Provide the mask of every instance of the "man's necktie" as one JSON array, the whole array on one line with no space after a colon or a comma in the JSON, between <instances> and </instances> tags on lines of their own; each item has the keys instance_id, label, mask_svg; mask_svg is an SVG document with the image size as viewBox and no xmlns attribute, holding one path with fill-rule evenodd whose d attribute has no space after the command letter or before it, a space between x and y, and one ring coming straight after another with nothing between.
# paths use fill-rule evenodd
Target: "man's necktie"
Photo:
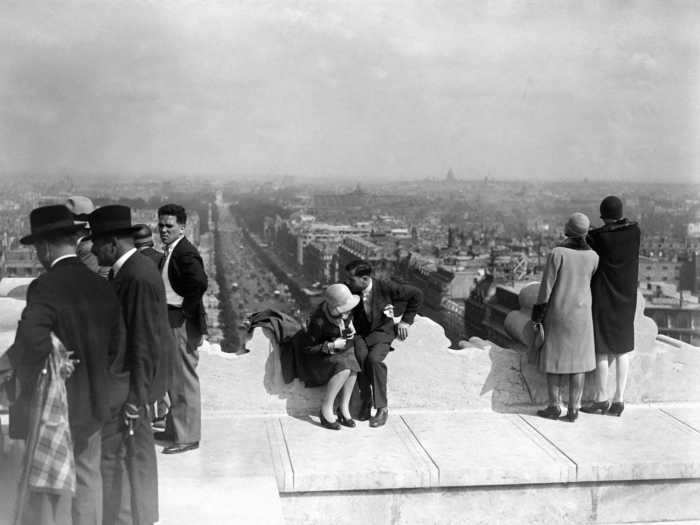
<instances>
[{"instance_id":1,"label":"man's necktie","mask_svg":"<svg viewBox=\"0 0 700 525\"><path fill-rule=\"evenodd\" d=\"M159 270L162 270L166 263L169 253L169 245L164 246L164 252L159 264Z\"/></svg>"}]
</instances>

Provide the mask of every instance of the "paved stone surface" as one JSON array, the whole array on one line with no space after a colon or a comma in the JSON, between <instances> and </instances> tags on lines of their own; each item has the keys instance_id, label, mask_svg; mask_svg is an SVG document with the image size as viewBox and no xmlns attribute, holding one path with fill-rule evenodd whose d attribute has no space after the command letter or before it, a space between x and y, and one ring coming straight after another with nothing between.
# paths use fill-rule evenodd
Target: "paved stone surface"
<instances>
[{"instance_id":1,"label":"paved stone surface","mask_svg":"<svg viewBox=\"0 0 700 525\"><path fill-rule=\"evenodd\" d=\"M450 486L508 485L531 483L558 483L574 481L576 474L575 465L517 415L496 414L491 412L464 412L441 414L410 414L402 417L421 445L439 469L439 483L441 487Z\"/></svg>"},{"instance_id":2,"label":"paved stone surface","mask_svg":"<svg viewBox=\"0 0 700 525\"><path fill-rule=\"evenodd\" d=\"M159 495L161 514L159 523L166 525L188 525L194 523L210 524L219 523L261 523L274 525L283 523L276 479L274 475L272 450L268 436L268 421L261 418L206 418L203 422L203 439L198 450L176 455L158 454L159 470Z\"/></svg>"},{"instance_id":3,"label":"paved stone surface","mask_svg":"<svg viewBox=\"0 0 700 525\"><path fill-rule=\"evenodd\" d=\"M160 506L161 510L159 524L164 525L190 525L194 524L209 525L242 524L280 525L284 523L279 497L274 479L270 477L258 478L254 477L180 478L166 477L160 481Z\"/></svg>"},{"instance_id":4,"label":"paved stone surface","mask_svg":"<svg viewBox=\"0 0 700 525\"><path fill-rule=\"evenodd\" d=\"M577 465L577 478L578 482L591 481L637 480L694 478L700 477L700 434L662 411L654 408L628 407L620 418L609 416L582 414L576 423L548 420L535 416L522 416L528 422Z\"/></svg>"},{"instance_id":5,"label":"paved stone surface","mask_svg":"<svg viewBox=\"0 0 700 525\"><path fill-rule=\"evenodd\" d=\"M318 419L283 418L281 422L294 476L294 491L362 490L429 487L438 483L437 469L417 443L401 418L392 414L384 427L370 428L367 422L359 422L355 429L343 428L339 431L324 429L318 425Z\"/></svg>"},{"instance_id":6,"label":"paved stone surface","mask_svg":"<svg viewBox=\"0 0 700 525\"><path fill-rule=\"evenodd\" d=\"M273 466L265 419L259 418L227 418L204 418L203 423L203 434L199 449L185 453L173 455L158 454L159 462L159 472L162 477L221 478L227 477L264 476L274 477Z\"/></svg>"},{"instance_id":7,"label":"paved stone surface","mask_svg":"<svg viewBox=\"0 0 700 525\"><path fill-rule=\"evenodd\" d=\"M687 406L685 407L666 407L662 409L665 412L682 422L693 428L700 433L700 407L694 406Z\"/></svg>"}]
</instances>

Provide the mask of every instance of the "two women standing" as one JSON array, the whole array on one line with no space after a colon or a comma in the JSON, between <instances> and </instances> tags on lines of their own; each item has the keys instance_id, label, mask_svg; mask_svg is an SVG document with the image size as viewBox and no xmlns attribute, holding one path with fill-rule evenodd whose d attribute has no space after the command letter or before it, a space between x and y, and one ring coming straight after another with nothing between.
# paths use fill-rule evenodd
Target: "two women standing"
<instances>
[{"instance_id":1,"label":"two women standing","mask_svg":"<svg viewBox=\"0 0 700 525\"><path fill-rule=\"evenodd\" d=\"M619 416L624 408L624 394L629 367L629 353L634 347L634 317L636 309L640 231L638 225L622 217L622 202L618 197L608 196L602 202L600 208L603 227L589 231L590 222L584 214L574 213L567 222L565 229L566 238L548 257L536 306L533 310L533 321L544 322L545 339L539 365L547 375L549 404L546 409L538 411L539 416L555 419L561 415L561 399L560 386L565 376L569 376L569 398L567 419L572 422L577 419L579 410L590 413L608 413ZM589 406L580 408L585 372L596 369L597 400ZM616 392L611 405L606 393L609 365L616 362Z\"/></svg>"}]
</instances>

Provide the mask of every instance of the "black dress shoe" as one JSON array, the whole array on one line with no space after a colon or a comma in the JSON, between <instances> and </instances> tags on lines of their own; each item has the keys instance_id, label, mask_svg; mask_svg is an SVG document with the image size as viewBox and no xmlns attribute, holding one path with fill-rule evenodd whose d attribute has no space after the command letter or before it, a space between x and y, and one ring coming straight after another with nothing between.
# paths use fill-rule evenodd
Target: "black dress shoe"
<instances>
[{"instance_id":1,"label":"black dress shoe","mask_svg":"<svg viewBox=\"0 0 700 525\"><path fill-rule=\"evenodd\" d=\"M537 411L537 415L544 418L551 419L558 419L561 414L561 408L557 406L548 406L546 409Z\"/></svg>"},{"instance_id":2,"label":"black dress shoe","mask_svg":"<svg viewBox=\"0 0 700 525\"><path fill-rule=\"evenodd\" d=\"M613 402L610 407L609 412L608 410L608 415L616 416L619 417L623 411L624 409L624 402Z\"/></svg>"},{"instance_id":3,"label":"black dress shoe","mask_svg":"<svg viewBox=\"0 0 700 525\"><path fill-rule=\"evenodd\" d=\"M199 448L199 442L194 442L190 443L177 443L163 449L163 454L175 454L197 449Z\"/></svg>"},{"instance_id":4,"label":"black dress shoe","mask_svg":"<svg viewBox=\"0 0 700 525\"><path fill-rule=\"evenodd\" d=\"M328 429L336 430L340 430L342 428L341 427L338 421L331 422L325 419L322 412L319 412L319 415L321 426Z\"/></svg>"},{"instance_id":5,"label":"black dress shoe","mask_svg":"<svg viewBox=\"0 0 700 525\"><path fill-rule=\"evenodd\" d=\"M339 410L337 414L337 421L342 425L347 427L352 428L356 427L356 422L351 418L346 418L343 416L341 411Z\"/></svg>"},{"instance_id":6,"label":"black dress shoe","mask_svg":"<svg viewBox=\"0 0 700 525\"><path fill-rule=\"evenodd\" d=\"M602 414L606 413L610 407L610 402L608 400L599 402L597 401L589 405L581 407L580 411L586 413L595 414L599 412Z\"/></svg>"},{"instance_id":7,"label":"black dress shoe","mask_svg":"<svg viewBox=\"0 0 700 525\"><path fill-rule=\"evenodd\" d=\"M370 418L370 427L378 427L383 426L386 422L388 418L388 408L384 407L382 408L378 408L375 416Z\"/></svg>"},{"instance_id":8,"label":"black dress shoe","mask_svg":"<svg viewBox=\"0 0 700 525\"><path fill-rule=\"evenodd\" d=\"M569 409L566 414L565 419L569 422L575 422L578 417L579 413L579 410L575 410Z\"/></svg>"}]
</instances>

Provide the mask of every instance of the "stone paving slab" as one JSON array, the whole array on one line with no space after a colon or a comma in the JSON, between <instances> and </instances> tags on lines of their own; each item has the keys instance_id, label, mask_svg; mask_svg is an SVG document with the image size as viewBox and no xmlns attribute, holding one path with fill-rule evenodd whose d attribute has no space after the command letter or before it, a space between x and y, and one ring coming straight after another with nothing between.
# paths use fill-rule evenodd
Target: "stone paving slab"
<instances>
[{"instance_id":1,"label":"stone paving slab","mask_svg":"<svg viewBox=\"0 0 700 525\"><path fill-rule=\"evenodd\" d=\"M691 427L700 433L700 407L670 407L668 408L663 408L662 411L668 414Z\"/></svg>"},{"instance_id":2,"label":"stone paving slab","mask_svg":"<svg viewBox=\"0 0 700 525\"><path fill-rule=\"evenodd\" d=\"M269 476L274 478L274 472L270 446L267 434L266 421L261 418L204 418L203 423L203 434L199 449L182 454L166 455L160 453L160 445L158 449L159 478L197 478L201 479L250 476L257 477Z\"/></svg>"},{"instance_id":3,"label":"stone paving slab","mask_svg":"<svg viewBox=\"0 0 700 525\"><path fill-rule=\"evenodd\" d=\"M167 476L161 479L159 484L160 494L160 516L159 525L226 524L248 524L283 525L282 508L274 477L223 477L209 478L205 476L198 478L176 478Z\"/></svg>"},{"instance_id":4,"label":"stone paving slab","mask_svg":"<svg viewBox=\"0 0 700 525\"><path fill-rule=\"evenodd\" d=\"M400 417L392 415L385 426L378 428L370 428L367 422L359 422L356 428L343 428L339 431L324 429L318 423L318 418L281 418L281 423L294 477L293 491L365 490L401 488L426 488L436 485L438 480L437 469L417 442Z\"/></svg>"},{"instance_id":5,"label":"stone paving slab","mask_svg":"<svg viewBox=\"0 0 700 525\"><path fill-rule=\"evenodd\" d=\"M581 414L577 422L554 421L528 415L520 416L577 465L577 482L633 480L700 478L700 434L659 409L654 408L628 407L621 417Z\"/></svg>"},{"instance_id":6,"label":"stone paving slab","mask_svg":"<svg viewBox=\"0 0 700 525\"><path fill-rule=\"evenodd\" d=\"M457 486L506 485L540 483L565 483L576 479L576 466L545 439L517 415L479 412L464 413L414 414L402 416L415 437L439 469L439 483L440 487Z\"/></svg>"}]
</instances>

